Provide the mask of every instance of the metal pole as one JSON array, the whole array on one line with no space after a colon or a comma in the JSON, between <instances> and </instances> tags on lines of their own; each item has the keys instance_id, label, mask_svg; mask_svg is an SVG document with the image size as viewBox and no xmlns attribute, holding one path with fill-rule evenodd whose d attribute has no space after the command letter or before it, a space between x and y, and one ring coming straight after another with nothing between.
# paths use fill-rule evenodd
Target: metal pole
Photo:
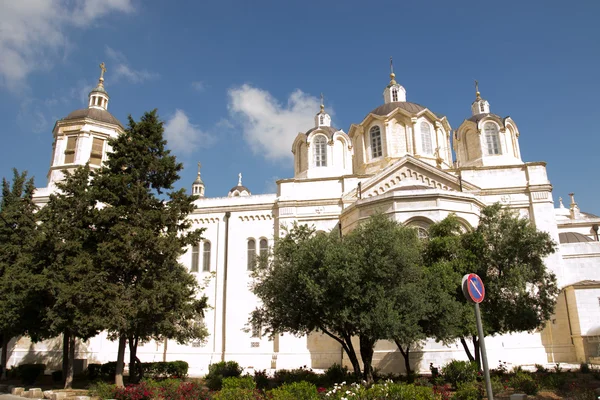
<instances>
[{"instance_id":1,"label":"metal pole","mask_svg":"<svg viewBox=\"0 0 600 400\"><path fill-rule=\"evenodd\" d=\"M490 378L487 357L485 345L483 328L482 323L480 309L479 304L475 302L475 313L479 339L480 351L481 356L483 365L485 382L486 382L486 388L487 396L488 400L493 400L493 395Z\"/></svg>"}]
</instances>

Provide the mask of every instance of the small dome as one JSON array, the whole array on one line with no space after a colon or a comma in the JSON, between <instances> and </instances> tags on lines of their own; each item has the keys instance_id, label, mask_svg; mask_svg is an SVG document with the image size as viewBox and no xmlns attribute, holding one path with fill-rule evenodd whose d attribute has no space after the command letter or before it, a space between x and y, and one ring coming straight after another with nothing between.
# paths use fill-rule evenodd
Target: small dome
<instances>
[{"instance_id":1,"label":"small dome","mask_svg":"<svg viewBox=\"0 0 600 400\"><path fill-rule=\"evenodd\" d=\"M593 242L595 241L591 238L587 236L580 233L574 232L562 232L564 233L559 233L559 238L560 244L578 243Z\"/></svg>"},{"instance_id":2,"label":"small dome","mask_svg":"<svg viewBox=\"0 0 600 400\"><path fill-rule=\"evenodd\" d=\"M469 121L477 123L484 118L489 116L498 120L498 121L502 121L504 119L503 118L495 114L491 113L482 113L474 115L467 119Z\"/></svg>"},{"instance_id":3,"label":"small dome","mask_svg":"<svg viewBox=\"0 0 600 400\"><path fill-rule=\"evenodd\" d=\"M104 87L99 85L95 87L90 93L91 94L95 92L99 92L107 95L108 97L108 94Z\"/></svg>"},{"instance_id":4,"label":"small dome","mask_svg":"<svg viewBox=\"0 0 600 400\"><path fill-rule=\"evenodd\" d=\"M246 196L250 196L251 194L250 190L244 186L240 185L237 185L230 190L228 194L228 197L238 197L238 196L242 197Z\"/></svg>"},{"instance_id":5,"label":"small dome","mask_svg":"<svg viewBox=\"0 0 600 400\"><path fill-rule=\"evenodd\" d=\"M336 131L337 133L338 129L330 126L319 126L321 127L317 127L309 129L306 133L307 136L311 133L316 130L322 130L326 132L328 137L331 139L335 133Z\"/></svg>"},{"instance_id":6,"label":"small dome","mask_svg":"<svg viewBox=\"0 0 600 400\"><path fill-rule=\"evenodd\" d=\"M369 113L379 115L386 115L398 108L399 108L414 114L418 113L427 108L416 103L408 102L391 102L382 105L376 108Z\"/></svg>"},{"instance_id":7,"label":"small dome","mask_svg":"<svg viewBox=\"0 0 600 400\"><path fill-rule=\"evenodd\" d=\"M203 184L203 182L199 174L194 182L194 184Z\"/></svg>"},{"instance_id":8,"label":"small dome","mask_svg":"<svg viewBox=\"0 0 600 400\"><path fill-rule=\"evenodd\" d=\"M104 109L92 108L86 108L73 111L66 117L62 119L64 121L80 119L84 118L88 118L96 121L122 126L118 119L114 117L111 113Z\"/></svg>"}]
</instances>

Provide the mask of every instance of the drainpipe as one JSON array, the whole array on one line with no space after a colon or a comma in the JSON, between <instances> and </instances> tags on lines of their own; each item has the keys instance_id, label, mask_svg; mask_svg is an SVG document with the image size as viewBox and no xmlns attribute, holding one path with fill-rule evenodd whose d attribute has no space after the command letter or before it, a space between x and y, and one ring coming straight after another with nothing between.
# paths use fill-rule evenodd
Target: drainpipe
<instances>
[{"instance_id":1,"label":"drainpipe","mask_svg":"<svg viewBox=\"0 0 600 400\"><path fill-rule=\"evenodd\" d=\"M224 262L223 292L222 313L222 348L221 361L225 361L226 345L226 330L227 326L226 321L227 294L227 286L228 264L228 246L229 226L230 212L226 212L224 217L225 225Z\"/></svg>"}]
</instances>

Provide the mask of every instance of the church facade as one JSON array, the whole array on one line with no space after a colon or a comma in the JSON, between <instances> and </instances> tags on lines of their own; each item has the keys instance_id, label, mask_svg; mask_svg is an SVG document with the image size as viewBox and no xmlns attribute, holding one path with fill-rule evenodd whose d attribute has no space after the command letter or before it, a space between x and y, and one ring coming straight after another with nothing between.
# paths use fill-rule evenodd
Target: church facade
<instances>
[{"instance_id":1,"label":"church facade","mask_svg":"<svg viewBox=\"0 0 600 400\"><path fill-rule=\"evenodd\" d=\"M542 331L487 338L488 358L492 368L500 360L516 365L595 362L600 340L600 244L598 236L599 217L580 211L573 194L568 205L555 207L545 162L523 162L519 145L520 132L515 121L491 112L490 105L477 91L470 114L455 131L445 116L433 112L424 106L407 101L406 90L396 81L393 71L383 93L384 104L369 112L346 132L333 126L323 104L315 116L314 125L298 135L290 145L294 158L294 176L277 181L277 193L254 195L242 183L241 173L238 182L224 197L206 197L200 171L190 190L198 197L195 211L189 216L195 228L206 228L203 241L190 248L181 260L205 287L210 306L204 321L210 333L208 340L180 345L174 342L146 343L137 352L142 361L184 360L189 362L191 376L205 375L209 364L223 360L234 360L247 369L272 369L306 367L324 369L335 363L349 365L347 358L338 343L317 333L304 337L283 334L271 339L261 334L260 327L247 327L249 313L256 307L257 300L249 290L253 260L257 255L267 251L281 233L281 228L295 222L311 225L322 231L337 229L344 235L375 212L382 212L402 223L416 228L420 236L426 237L428 225L454 213L467 229L477 226L479 211L483 206L499 202L514 210L551 236L559 244L558 251L547 259L547 266L556 274L561 292L554 317ZM107 111L109 98L102 75L98 85L90 94L88 108L75 111L55 124L53 152L47 187L36 190L36 201L42 206L65 170L89 162L92 168L99 167L110 151L108 140L124 132L123 125ZM415 369L427 371L430 363L441 365L454 358L466 358L462 346L445 346L429 340L423 348L413 351ZM102 334L78 346L78 357L90 363L116 360L117 346ZM404 362L394 343L382 341L377 344L373 366L387 372L402 372ZM33 345L22 339L15 343L8 365L15 365L26 359ZM50 341L35 345L36 353L45 355L61 349Z\"/></svg>"}]
</instances>

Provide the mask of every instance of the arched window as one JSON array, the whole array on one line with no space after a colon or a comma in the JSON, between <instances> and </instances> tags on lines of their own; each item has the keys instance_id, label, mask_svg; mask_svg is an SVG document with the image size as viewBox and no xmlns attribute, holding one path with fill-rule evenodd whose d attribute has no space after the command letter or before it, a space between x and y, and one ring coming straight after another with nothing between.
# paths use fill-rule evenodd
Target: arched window
<instances>
[{"instance_id":1,"label":"arched window","mask_svg":"<svg viewBox=\"0 0 600 400\"><path fill-rule=\"evenodd\" d=\"M268 243L267 239L264 239L264 238L260 240L259 245L259 253L261 258L266 257L268 254Z\"/></svg>"},{"instance_id":2,"label":"arched window","mask_svg":"<svg viewBox=\"0 0 600 400\"><path fill-rule=\"evenodd\" d=\"M373 158L382 157L382 147L381 132L379 126L373 126L370 130L371 153Z\"/></svg>"},{"instance_id":3,"label":"arched window","mask_svg":"<svg viewBox=\"0 0 600 400\"><path fill-rule=\"evenodd\" d=\"M319 118L321 126L324 122L324 115L320 115L320 118Z\"/></svg>"},{"instance_id":4,"label":"arched window","mask_svg":"<svg viewBox=\"0 0 600 400\"><path fill-rule=\"evenodd\" d=\"M200 248L199 244L196 244L192 246L192 255L191 272L198 272L199 268L199 248Z\"/></svg>"},{"instance_id":5,"label":"arched window","mask_svg":"<svg viewBox=\"0 0 600 400\"><path fill-rule=\"evenodd\" d=\"M424 154L433 154L433 148L432 143L431 130L430 126L427 122L423 121L420 126L422 145L422 150Z\"/></svg>"},{"instance_id":6,"label":"arched window","mask_svg":"<svg viewBox=\"0 0 600 400\"><path fill-rule=\"evenodd\" d=\"M397 102L398 100L398 90L395 86L393 89L392 87L392 100L393 102Z\"/></svg>"},{"instance_id":7,"label":"arched window","mask_svg":"<svg viewBox=\"0 0 600 400\"><path fill-rule=\"evenodd\" d=\"M206 272L210 271L210 267L211 247L211 243L207 241L205 241L203 247L203 271Z\"/></svg>"},{"instance_id":8,"label":"arched window","mask_svg":"<svg viewBox=\"0 0 600 400\"><path fill-rule=\"evenodd\" d=\"M253 270L255 266L256 260L256 243L254 239L249 239L247 243L247 269L249 270Z\"/></svg>"},{"instance_id":9,"label":"arched window","mask_svg":"<svg viewBox=\"0 0 600 400\"><path fill-rule=\"evenodd\" d=\"M421 226L416 226L417 235L420 240L426 240L430 237L429 236L428 230Z\"/></svg>"},{"instance_id":10,"label":"arched window","mask_svg":"<svg viewBox=\"0 0 600 400\"><path fill-rule=\"evenodd\" d=\"M498 128L497 125L491 122L487 122L484 127L485 138L486 146L486 155L497 155L501 154L499 136Z\"/></svg>"},{"instance_id":11,"label":"arched window","mask_svg":"<svg viewBox=\"0 0 600 400\"><path fill-rule=\"evenodd\" d=\"M320 135L314 138L314 161L316 167L323 167L327 166L327 139L324 135Z\"/></svg>"}]
</instances>

